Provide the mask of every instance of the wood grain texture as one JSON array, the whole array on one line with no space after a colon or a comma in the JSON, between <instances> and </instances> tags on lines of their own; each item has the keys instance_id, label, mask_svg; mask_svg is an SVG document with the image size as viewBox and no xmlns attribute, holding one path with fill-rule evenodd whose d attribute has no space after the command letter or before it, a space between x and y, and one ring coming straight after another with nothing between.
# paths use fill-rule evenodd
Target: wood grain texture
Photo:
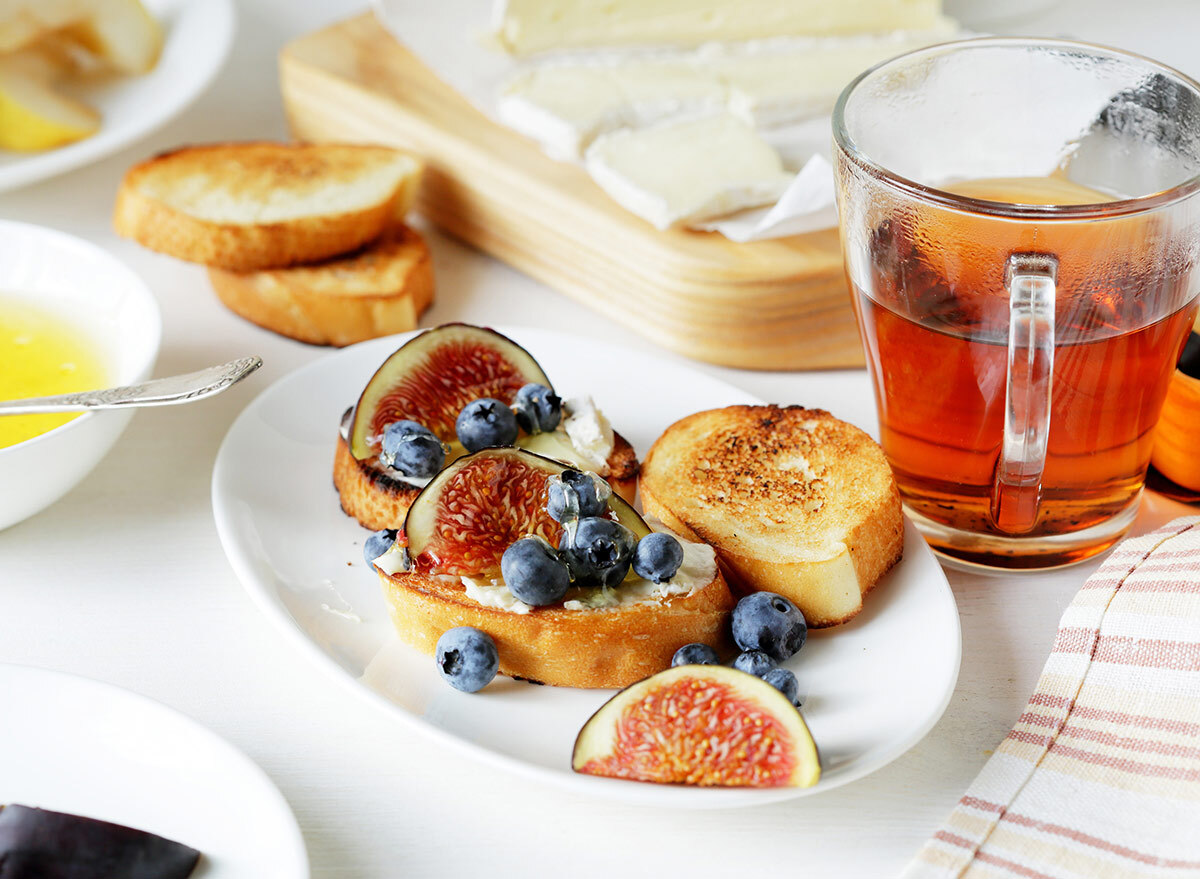
<instances>
[{"instance_id":1,"label":"wood grain texture","mask_svg":"<svg viewBox=\"0 0 1200 879\"><path fill-rule=\"evenodd\" d=\"M424 157L428 166L418 199L419 210L443 229L673 351L708 362L753 369L826 368L861 365L863 358L846 287L836 229L781 239L740 244L713 233L656 229L611 201L577 165L551 160L530 140L486 118L391 37L370 13L303 37L285 46L280 59L281 88L293 135L306 140L371 142L396 146Z\"/></svg>"}]
</instances>

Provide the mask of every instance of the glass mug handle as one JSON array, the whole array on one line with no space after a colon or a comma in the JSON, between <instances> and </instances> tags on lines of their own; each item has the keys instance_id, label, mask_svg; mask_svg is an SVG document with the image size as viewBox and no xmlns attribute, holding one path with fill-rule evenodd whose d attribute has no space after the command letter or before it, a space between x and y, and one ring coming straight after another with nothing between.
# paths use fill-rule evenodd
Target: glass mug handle
<instances>
[{"instance_id":1,"label":"glass mug handle","mask_svg":"<svg viewBox=\"0 0 1200 879\"><path fill-rule=\"evenodd\" d=\"M994 527L1008 534L1026 534L1036 526L1041 495L1041 482L1047 453L1055 340L1056 258L1045 254L1011 254L1006 267L1005 282L1009 294L1010 320L1008 343L1007 377L1002 451L995 470L990 512Z\"/></svg>"}]
</instances>

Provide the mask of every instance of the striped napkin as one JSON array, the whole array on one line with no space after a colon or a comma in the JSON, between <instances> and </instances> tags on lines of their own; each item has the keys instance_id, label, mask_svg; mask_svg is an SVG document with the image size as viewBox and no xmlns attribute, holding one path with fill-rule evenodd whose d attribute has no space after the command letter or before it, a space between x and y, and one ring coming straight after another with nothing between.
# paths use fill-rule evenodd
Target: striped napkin
<instances>
[{"instance_id":1,"label":"striped napkin","mask_svg":"<svg viewBox=\"0 0 1200 879\"><path fill-rule=\"evenodd\" d=\"M1175 520L1158 531L1122 542L1079 592L1062 617L1052 652L1023 714L946 821L904 871L904 879L1021 877L1025 879L1103 879L1107 877L1200 878L1200 515Z\"/></svg>"}]
</instances>

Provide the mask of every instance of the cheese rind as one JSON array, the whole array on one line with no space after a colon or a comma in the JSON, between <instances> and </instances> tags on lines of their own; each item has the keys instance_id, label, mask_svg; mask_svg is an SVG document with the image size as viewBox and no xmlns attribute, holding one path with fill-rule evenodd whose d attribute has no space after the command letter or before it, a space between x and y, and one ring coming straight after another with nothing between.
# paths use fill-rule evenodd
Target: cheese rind
<instances>
[{"instance_id":1,"label":"cheese rind","mask_svg":"<svg viewBox=\"0 0 1200 879\"><path fill-rule=\"evenodd\" d=\"M745 123L728 113L692 119L674 120L642 129L626 129L602 136L586 151L586 167L597 184L619 204L661 229L698 222L776 201L794 177L783 170L779 154Z\"/></svg>"},{"instance_id":2,"label":"cheese rind","mask_svg":"<svg viewBox=\"0 0 1200 879\"><path fill-rule=\"evenodd\" d=\"M842 90L860 73L889 58L951 38L958 26L948 20L946 26L919 32L908 32L885 36L838 38L813 40L787 39L736 45L712 45L703 48L696 54L705 59L705 68L727 89L729 111L759 128L776 128L830 112Z\"/></svg>"},{"instance_id":3,"label":"cheese rind","mask_svg":"<svg viewBox=\"0 0 1200 879\"><path fill-rule=\"evenodd\" d=\"M819 36L935 27L941 19L941 0L719 0L497 0L492 17L498 40L510 52L519 56L560 48L635 45L694 46L717 40L746 40L795 35Z\"/></svg>"},{"instance_id":4,"label":"cheese rind","mask_svg":"<svg viewBox=\"0 0 1200 879\"><path fill-rule=\"evenodd\" d=\"M698 50L657 53L649 60L644 53L608 53L600 58L540 63L520 71L501 87L497 113L505 124L534 139L554 158L575 159L600 135L622 128L649 126L673 117L712 115L727 110L760 129L780 128L830 111L840 91L861 71L886 58L948 38L956 29L952 23L941 29L882 36L826 38L786 38L737 44L711 44Z\"/></svg>"},{"instance_id":5,"label":"cheese rind","mask_svg":"<svg viewBox=\"0 0 1200 879\"><path fill-rule=\"evenodd\" d=\"M582 63L546 65L523 71L502 86L497 112L504 123L537 141L556 158L578 158L597 136L623 127L643 127L673 116L718 113L726 104L726 90L720 82L698 70L690 58L657 61L628 61L620 63Z\"/></svg>"}]
</instances>

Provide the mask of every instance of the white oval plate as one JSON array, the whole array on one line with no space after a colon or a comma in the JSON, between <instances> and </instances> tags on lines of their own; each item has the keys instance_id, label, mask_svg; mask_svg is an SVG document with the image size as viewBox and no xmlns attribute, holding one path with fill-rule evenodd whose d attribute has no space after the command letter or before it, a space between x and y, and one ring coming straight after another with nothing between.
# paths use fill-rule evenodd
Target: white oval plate
<instances>
[{"instance_id":1,"label":"white oval plate","mask_svg":"<svg viewBox=\"0 0 1200 879\"><path fill-rule=\"evenodd\" d=\"M905 559L873 592L863 614L835 631L811 633L805 650L788 663L800 679L805 715L823 757L824 776L814 789L718 790L639 784L577 775L569 768L572 745L581 726L612 692L538 686L501 678L477 695L459 693L440 680L432 659L401 643L392 630L376 576L368 571L360 553L368 532L342 512L330 477L338 422L382 361L410 335L365 342L324 358L281 379L255 399L233 424L218 454L213 480L213 502L218 533L234 571L261 609L325 669L396 716L495 764L581 792L635 802L697 808L751 805L828 790L869 773L901 755L929 731L945 709L956 682L960 652L960 630L955 602L940 565L910 524L906 529ZM645 353L545 330L499 328L534 354L563 396L590 394L641 455L674 420L701 409L758 401L739 389L689 368ZM872 402L851 399L838 416L868 424ZM797 374L797 397L822 374Z\"/></svg>"},{"instance_id":2,"label":"white oval plate","mask_svg":"<svg viewBox=\"0 0 1200 879\"><path fill-rule=\"evenodd\" d=\"M163 24L165 36L162 54L155 68L145 75L112 77L93 85L80 84L70 92L102 113L102 124L97 134L58 148L35 152L0 151L0 191L16 188L63 173L106 157L163 126L191 104L218 74L232 45L235 28L234 0L143 0L148 10Z\"/></svg>"},{"instance_id":3,"label":"white oval plate","mask_svg":"<svg viewBox=\"0 0 1200 879\"><path fill-rule=\"evenodd\" d=\"M3 714L0 723L0 804L17 803L80 815L145 830L196 848L204 854L191 879L307 879L309 872L305 845L290 807L263 771L238 750L189 718L153 700L109 684L46 669L0 663Z\"/></svg>"}]
</instances>

